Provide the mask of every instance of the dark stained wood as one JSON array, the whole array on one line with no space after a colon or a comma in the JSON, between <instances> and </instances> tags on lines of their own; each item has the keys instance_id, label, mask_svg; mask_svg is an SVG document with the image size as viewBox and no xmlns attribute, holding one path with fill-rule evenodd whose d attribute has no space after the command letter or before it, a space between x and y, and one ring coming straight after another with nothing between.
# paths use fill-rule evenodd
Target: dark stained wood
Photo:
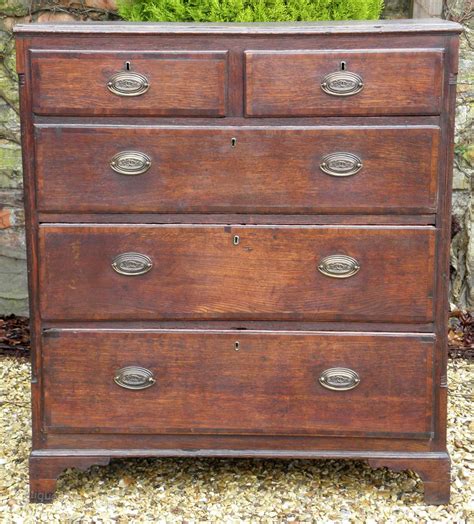
<instances>
[{"instance_id":1,"label":"dark stained wood","mask_svg":"<svg viewBox=\"0 0 474 524\"><path fill-rule=\"evenodd\" d=\"M267 127L256 129L238 128L128 128L36 126L38 207L41 211L71 212L244 213L397 213L434 212L437 192L439 127L399 127L281 128ZM319 167L325 155L341 151L357 155L364 165L358 173L345 177L328 175ZM110 161L117 153L130 150L142 152L151 158L151 167L145 174L131 176L118 174L110 167Z\"/></svg>"},{"instance_id":2,"label":"dark stained wood","mask_svg":"<svg viewBox=\"0 0 474 524\"><path fill-rule=\"evenodd\" d=\"M441 110L443 75L442 50L369 50L359 51L330 49L322 51L245 51L245 67L246 89L246 116L306 116L315 115L436 114ZM364 87L359 93L349 96L334 96L326 93L320 88L326 74L340 71L343 60L346 65L346 70L357 74L362 78Z\"/></svg>"},{"instance_id":3,"label":"dark stained wood","mask_svg":"<svg viewBox=\"0 0 474 524\"><path fill-rule=\"evenodd\" d=\"M100 457L94 455L92 456L77 455L71 454L68 456L39 456L33 451L30 457L29 462L30 492L30 502L37 503L50 503L54 501L57 478L67 468L75 468L84 471L93 465L108 465L110 458L106 456Z\"/></svg>"},{"instance_id":4,"label":"dark stained wood","mask_svg":"<svg viewBox=\"0 0 474 524\"><path fill-rule=\"evenodd\" d=\"M28 261L28 285L31 349L31 385L32 397L31 401L32 411L32 444L34 448L40 447L43 439L43 406L41 400L42 377L41 370L41 333L42 329L39 304L38 238L38 223L35 203L36 199L35 182L34 149L34 137L31 104L31 84L26 80L30 72L29 63L25 59L30 40L18 40L17 45L17 67L19 67L19 88L21 121L22 163L25 211L25 231L26 249Z\"/></svg>"},{"instance_id":5,"label":"dark stained wood","mask_svg":"<svg viewBox=\"0 0 474 524\"><path fill-rule=\"evenodd\" d=\"M39 114L102 115L125 115L131 111L137 115L147 115L224 116L226 112L226 51L218 52L121 52L107 53L98 51L75 51L67 52L31 51L31 61L33 85L33 111ZM107 88L108 81L114 74L125 70L126 61L130 62L131 71L145 75L149 82L149 90L140 96L121 96L111 93Z\"/></svg>"},{"instance_id":6,"label":"dark stained wood","mask_svg":"<svg viewBox=\"0 0 474 524\"><path fill-rule=\"evenodd\" d=\"M279 334L242 333L116 332L55 331L47 334L44 343L45 386L47 391L45 424L50 431L69 431L100 428L101 432L251 434L351 434L428 436L431 430L431 370L434 339L394 336ZM119 369L132 364L151 370L157 383L145 390L131 391L118 386L113 379ZM317 381L324 369L342 367L354 370L360 377L360 385L349 391L330 391Z\"/></svg>"},{"instance_id":7,"label":"dark stained wood","mask_svg":"<svg viewBox=\"0 0 474 524\"><path fill-rule=\"evenodd\" d=\"M419 453L413 452L409 454L401 452L392 453L372 451L369 459L367 451L321 451L317 450L305 451L292 449L287 451L277 449L253 450L249 449L235 450L227 448L222 450L209 448L205 449L155 449L136 449L105 450L99 449L82 451L78 449L73 456L65 450L51 451L33 451L30 458L30 502L53 502L57 477L67 468L73 467L83 471L93 465L107 465L113 457L172 457L263 458L283 459L288 458L311 459L354 459L365 460L370 466L375 468L387 466L397 471L412 469L424 480L424 496L426 504L445 504L449 503L450 481L450 461L447 453ZM238 437L240 442L245 437ZM268 436L263 437L268 441Z\"/></svg>"},{"instance_id":8,"label":"dark stained wood","mask_svg":"<svg viewBox=\"0 0 474 524\"><path fill-rule=\"evenodd\" d=\"M427 322L433 319L433 265L435 230L429 227L400 227L231 226L75 225L51 225L41 227L39 238L40 246L41 315L43 319L135 320L146 319L287 320L304 321L329 320L348 321ZM362 268L351 278L331 278L320 273L317 268L322 259L332 254L346 254L356 259ZM147 274L135 276L119 275L112 269L111 263L118 254L136 251L150 257L154 265ZM232 244L235 234L240 237L239 245Z\"/></svg>"},{"instance_id":9,"label":"dark stained wood","mask_svg":"<svg viewBox=\"0 0 474 524\"><path fill-rule=\"evenodd\" d=\"M449 459L446 449L446 329L453 127L459 24L436 20L289 24L17 24L17 68L20 84L33 358L32 386L33 436L30 476L32 500L47 501L55 489L55 480L64 468L107 463L110 457L179 456L306 458L356 458L396 469L413 469L424 479L427 503L446 503L449 497ZM161 350L169 370L182 379L191 368L201 370L186 379L197 395L187 400L198 411L187 420L169 407L169 416L183 433L157 432L158 419L136 409L146 429L129 423L117 407L114 417L122 417L120 432L93 417L73 417L79 406L59 402L76 394L66 383L75 379L70 362L78 362L79 376L100 388L105 366L93 366L86 357L93 353L104 365L138 356L157 366ZM93 153L109 154L112 143L127 147L126 140L150 148L168 170L165 178L135 178L126 192L119 182L112 184ZM328 403L310 403L318 386L304 362L325 363L342 356L374 381L362 399L363 384L343 396L360 400L351 411L324 390ZM324 145L358 147L365 156L366 171L344 180L319 179L318 169L311 170ZM355 252L364 264L357 276L344 281L318 280L317 253L335 248ZM128 60L133 70L153 76L153 87L144 95L126 100L108 92L104 82ZM116 249L148 249L157 263L144 277L122 277L110 270L110 258ZM321 92L320 77L341 65L364 76L364 90L352 97L337 99ZM206 392L253 414L253 419L223 413L225 424L218 423L217 408L195 400ZM219 341L250 340L251 353L226 351ZM265 393L240 406L230 392L250 389ZM228 132L238 133L237 148L219 147ZM106 397L99 394L91 399L104 418ZM317 414L302 421L297 406L305 406ZM154 406L161 400L152 388L139 393L150 394ZM384 397L380 376L394 396ZM228 244L234 234L242 236L239 246ZM207 373L218 368L232 379L224 382L220 373ZM302 395L284 396L283 386ZM362 427L352 411L370 423ZM206 340L196 350L190 340ZM178 398L181 413L190 407ZM85 408L85 389L77 392ZM395 416L372 417L385 410ZM303 342L318 340L318 349ZM208 421L196 416L206 410ZM256 411L262 402L269 410Z\"/></svg>"},{"instance_id":10,"label":"dark stained wood","mask_svg":"<svg viewBox=\"0 0 474 524\"><path fill-rule=\"evenodd\" d=\"M383 322L358 322L346 321L304 322L291 320L285 321L278 320L270 321L215 320L111 320L63 320L59 319L49 320L45 319L42 323L44 330L60 328L96 328L105 329L121 327L128 329L165 329L230 330L243 331L247 330L282 331L290 330L295 331L320 331L318 330L357 332L383 331L397 333L410 333L416 329L416 333L432 334L434 327L434 322L424 323L417 323Z\"/></svg>"},{"instance_id":11,"label":"dark stained wood","mask_svg":"<svg viewBox=\"0 0 474 524\"><path fill-rule=\"evenodd\" d=\"M191 223L198 224L243 224L292 225L436 225L436 215L402 215L398 214L376 215L349 214L345 215L329 214L322 215L248 214L180 214L138 213L73 213L38 212L38 218L41 223L114 223L187 224Z\"/></svg>"},{"instance_id":12,"label":"dark stained wood","mask_svg":"<svg viewBox=\"0 0 474 524\"><path fill-rule=\"evenodd\" d=\"M372 49L409 49L413 50L442 49L446 47L447 35L435 32L422 32L410 35L409 39L404 34L388 33L384 36L382 46L380 34L364 35L362 47L359 39L349 34L322 34L315 38L296 33L289 38L275 38L275 36L262 34L257 37L225 33L219 35L214 34L203 35L199 38L191 34L182 34L178 38L174 35L164 33L160 36L143 34L133 37L135 45L133 50L146 51L174 51L189 52L216 51L221 52L226 49L231 53L237 54L243 58L243 52L247 50L306 50L345 49L349 50ZM117 35L83 35L79 38L70 35L45 33L40 37L33 37L29 49L40 51L48 50L55 51L87 51L95 49L113 52L121 51L130 52L129 37ZM244 80L241 74L240 83ZM232 78L233 86L236 79Z\"/></svg>"},{"instance_id":13,"label":"dark stained wood","mask_svg":"<svg viewBox=\"0 0 474 524\"><path fill-rule=\"evenodd\" d=\"M447 423L447 400L448 388L447 383L448 329L449 306L448 291L450 284L450 258L452 185L454 146L454 127L456 96L456 88L458 69L459 39L451 36L448 41L448 59L444 90L446 94L444 101L443 122L443 141L446 145L443 156L440 160L441 174L441 189L438 196L440 211L437 216L437 225L439 229L439 240L437 246L438 251L437 255L438 265L436 285L439 298L436 303L436 330L438 341L438 347L436 353L435 380L436 384L435 409L438 414L435 425L436 431L435 441L438 449L442 450L446 449ZM449 496L449 487L446 495Z\"/></svg>"},{"instance_id":14,"label":"dark stained wood","mask_svg":"<svg viewBox=\"0 0 474 524\"><path fill-rule=\"evenodd\" d=\"M166 127L179 126L196 128L199 126L214 127L218 128L228 126L250 128L268 126L294 127L298 126L311 127L340 127L344 126L353 127L400 127L408 126L429 127L433 126L439 127L441 115L395 115L383 116L379 115L373 116L337 116L281 117L249 118L242 115L242 106L239 113L226 115L224 120L213 117L195 117L191 120L187 117L161 116L158 121L156 117L131 115L126 117L101 115L87 116L80 116L68 115L64 116L52 115L33 115L33 121L39 127L70 127L77 126L100 127L106 126L143 127L154 127L161 126ZM238 84L232 91L237 98L241 95ZM237 72L243 73L240 67ZM230 98L233 93L229 93ZM239 97L241 107L242 102Z\"/></svg>"},{"instance_id":15,"label":"dark stained wood","mask_svg":"<svg viewBox=\"0 0 474 524\"><path fill-rule=\"evenodd\" d=\"M420 476L423 481L424 487L424 500L426 504L448 504L450 495L450 459L448 454L446 453L433 459L429 457L421 460L417 459L415 460L408 458L372 458L368 460L369 465L374 468L387 467L396 471L400 471L409 469L414 471Z\"/></svg>"},{"instance_id":16,"label":"dark stained wood","mask_svg":"<svg viewBox=\"0 0 474 524\"><path fill-rule=\"evenodd\" d=\"M425 452L430 449L432 440L426 437L414 438L413 433L410 438L394 437L370 437L370 451L365 435L342 436L332 435L319 436L283 435L274 436L266 434L256 435L198 434L155 434L133 433L91 433L86 430L73 433L59 432L48 432L43 443L45 451L66 450L73 449L79 452L94 450L96 454L107 454L106 449L116 456L134 456L134 450L143 450L142 456L155 456L161 454L165 456L204 456L207 451L212 450L208 456L240 456L253 451L256 455L276 456L296 457L301 454L301 458L317 458L319 452L322 457L330 453L334 454L365 453L367 457L379 453L416 453Z\"/></svg>"}]
</instances>

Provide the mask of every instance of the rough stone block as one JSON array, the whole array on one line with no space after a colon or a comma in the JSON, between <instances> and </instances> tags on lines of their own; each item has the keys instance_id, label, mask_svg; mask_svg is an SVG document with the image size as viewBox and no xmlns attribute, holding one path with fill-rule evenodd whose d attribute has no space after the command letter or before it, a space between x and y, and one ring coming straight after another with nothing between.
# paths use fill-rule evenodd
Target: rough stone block
<instances>
[{"instance_id":1,"label":"rough stone block","mask_svg":"<svg viewBox=\"0 0 474 524\"><path fill-rule=\"evenodd\" d=\"M116 11L117 7L117 3L116 0L83 0L85 6L89 7L111 11Z\"/></svg>"},{"instance_id":2,"label":"rough stone block","mask_svg":"<svg viewBox=\"0 0 474 524\"><path fill-rule=\"evenodd\" d=\"M29 13L33 2L26 0L0 0L0 12L5 15L16 16L24 16Z\"/></svg>"},{"instance_id":3,"label":"rough stone block","mask_svg":"<svg viewBox=\"0 0 474 524\"><path fill-rule=\"evenodd\" d=\"M27 314L28 308L27 274L26 261L26 253L24 233L24 228L15 225L15 214L19 211L16 209L3 209L0 213L6 220L5 225L9 223L9 227L0 230L0 313L13 313L22 315Z\"/></svg>"},{"instance_id":4,"label":"rough stone block","mask_svg":"<svg viewBox=\"0 0 474 524\"><path fill-rule=\"evenodd\" d=\"M10 188L14 189L22 186L22 169L21 146L18 144L8 140L0 140L0 188Z\"/></svg>"},{"instance_id":5,"label":"rough stone block","mask_svg":"<svg viewBox=\"0 0 474 524\"><path fill-rule=\"evenodd\" d=\"M65 22L77 20L74 16L67 13L58 13L45 11L47 12L40 13L36 21L39 23L44 23Z\"/></svg>"},{"instance_id":6,"label":"rough stone block","mask_svg":"<svg viewBox=\"0 0 474 524\"><path fill-rule=\"evenodd\" d=\"M4 100L0 98L0 140L5 139L19 145L20 141L21 133L19 116L17 112L8 104Z\"/></svg>"},{"instance_id":7,"label":"rough stone block","mask_svg":"<svg viewBox=\"0 0 474 524\"><path fill-rule=\"evenodd\" d=\"M11 107L18 111L19 105L19 95L17 78L8 71L4 65L0 65L0 97L4 99Z\"/></svg>"}]
</instances>

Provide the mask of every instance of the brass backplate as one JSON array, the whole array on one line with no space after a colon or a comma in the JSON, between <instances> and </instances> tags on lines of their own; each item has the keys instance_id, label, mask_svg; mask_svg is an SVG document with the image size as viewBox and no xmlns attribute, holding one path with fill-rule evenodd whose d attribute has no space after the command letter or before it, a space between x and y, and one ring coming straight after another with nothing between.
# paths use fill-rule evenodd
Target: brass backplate
<instances>
[{"instance_id":1,"label":"brass backplate","mask_svg":"<svg viewBox=\"0 0 474 524\"><path fill-rule=\"evenodd\" d=\"M127 71L120 71L112 76L107 83L107 88L116 95L130 97L139 96L147 92L149 88L149 83L147 77L139 73Z\"/></svg>"},{"instance_id":2,"label":"brass backplate","mask_svg":"<svg viewBox=\"0 0 474 524\"><path fill-rule=\"evenodd\" d=\"M319 168L326 174L337 177L345 177L353 175L359 172L363 167L361 159L357 155L346 152L334 152L323 157Z\"/></svg>"},{"instance_id":3,"label":"brass backplate","mask_svg":"<svg viewBox=\"0 0 474 524\"><path fill-rule=\"evenodd\" d=\"M143 174L151 167L151 160L149 156L144 153L137 151L122 151L113 156L110 162L110 167L116 172L123 175L127 175L131 176Z\"/></svg>"},{"instance_id":4,"label":"brass backplate","mask_svg":"<svg viewBox=\"0 0 474 524\"><path fill-rule=\"evenodd\" d=\"M348 278L358 273L360 269L360 265L356 259L346 255L336 254L325 257L321 260L318 266L318 269L323 275L334 278Z\"/></svg>"},{"instance_id":5,"label":"brass backplate","mask_svg":"<svg viewBox=\"0 0 474 524\"><path fill-rule=\"evenodd\" d=\"M153 376L153 373L148 369L138 366L128 366L118 370L115 375L114 378L115 383L124 389L139 390L145 389L152 386L156 381Z\"/></svg>"},{"instance_id":6,"label":"brass backplate","mask_svg":"<svg viewBox=\"0 0 474 524\"><path fill-rule=\"evenodd\" d=\"M327 389L338 391L348 391L358 386L360 382L360 377L355 371L348 368L341 368L333 368L327 369L321 373L319 380L320 384Z\"/></svg>"},{"instance_id":7,"label":"brass backplate","mask_svg":"<svg viewBox=\"0 0 474 524\"><path fill-rule=\"evenodd\" d=\"M153 266L152 260L146 255L134 252L126 252L128 253L123 253L115 257L111 264L114 271L122 275L131 276L136 276L144 274L151 270Z\"/></svg>"},{"instance_id":8,"label":"brass backplate","mask_svg":"<svg viewBox=\"0 0 474 524\"><path fill-rule=\"evenodd\" d=\"M349 96L357 94L362 90L364 86L362 78L358 74L347 71L337 71L328 74L324 77L321 83L321 89L326 93L333 96Z\"/></svg>"}]
</instances>

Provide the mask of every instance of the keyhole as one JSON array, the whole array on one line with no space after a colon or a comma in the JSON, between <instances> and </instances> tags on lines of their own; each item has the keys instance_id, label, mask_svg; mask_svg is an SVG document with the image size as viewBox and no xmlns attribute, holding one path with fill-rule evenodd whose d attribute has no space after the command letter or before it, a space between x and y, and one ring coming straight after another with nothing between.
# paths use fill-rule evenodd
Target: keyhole
<instances>
[{"instance_id":1,"label":"keyhole","mask_svg":"<svg viewBox=\"0 0 474 524\"><path fill-rule=\"evenodd\" d=\"M234 343L234 347L235 351L239 351L240 347L240 343L241 342L237 341Z\"/></svg>"},{"instance_id":2,"label":"keyhole","mask_svg":"<svg viewBox=\"0 0 474 524\"><path fill-rule=\"evenodd\" d=\"M231 137L231 147L235 147L237 142L237 140L234 136L232 139Z\"/></svg>"},{"instance_id":3,"label":"keyhole","mask_svg":"<svg viewBox=\"0 0 474 524\"><path fill-rule=\"evenodd\" d=\"M345 61L341 61L340 66L340 68L343 72L346 68L346 63Z\"/></svg>"},{"instance_id":4,"label":"keyhole","mask_svg":"<svg viewBox=\"0 0 474 524\"><path fill-rule=\"evenodd\" d=\"M131 69L131 65L129 61L126 61L125 64L125 69L128 71L132 70Z\"/></svg>"},{"instance_id":5,"label":"keyhole","mask_svg":"<svg viewBox=\"0 0 474 524\"><path fill-rule=\"evenodd\" d=\"M238 235L234 235L233 239L233 243L234 245L238 245L240 242L240 237Z\"/></svg>"}]
</instances>

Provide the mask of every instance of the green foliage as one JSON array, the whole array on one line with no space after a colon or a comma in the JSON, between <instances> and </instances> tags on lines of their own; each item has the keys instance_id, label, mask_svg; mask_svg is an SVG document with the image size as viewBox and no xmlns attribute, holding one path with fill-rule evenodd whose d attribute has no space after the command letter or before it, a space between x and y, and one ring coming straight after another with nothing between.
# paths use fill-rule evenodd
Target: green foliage
<instances>
[{"instance_id":1,"label":"green foliage","mask_svg":"<svg viewBox=\"0 0 474 524\"><path fill-rule=\"evenodd\" d=\"M256 22L342 20L360 19L367 20L379 18L383 5L383 0L118 0L118 7L119 13L122 18L132 21L194 22Z\"/></svg>"}]
</instances>

